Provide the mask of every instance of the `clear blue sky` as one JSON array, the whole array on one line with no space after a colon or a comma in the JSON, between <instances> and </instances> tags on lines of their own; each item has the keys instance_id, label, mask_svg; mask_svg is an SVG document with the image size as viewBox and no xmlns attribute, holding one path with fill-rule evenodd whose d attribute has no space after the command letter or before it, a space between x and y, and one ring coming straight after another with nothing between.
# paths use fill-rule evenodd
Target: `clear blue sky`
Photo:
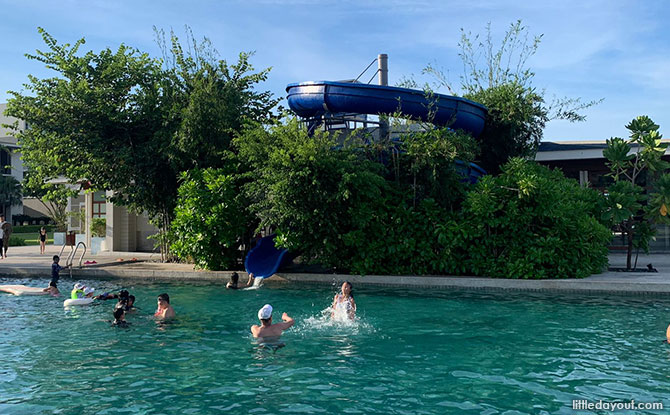
<instances>
[{"instance_id":1,"label":"clear blue sky","mask_svg":"<svg viewBox=\"0 0 670 415\"><path fill-rule=\"evenodd\" d=\"M270 78L265 87L282 97L287 83L314 80L336 80L356 77L380 52L389 54L389 83L394 84L404 77L413 76L420 81L431 80L420 75L426 64L435 64L448 72L452 83L457 84L464 69L458 56L461 27L474 33L483 33L487 22L491 23L494 35L499 36L517 19L522 19L532 34L543 34L543 40L538 53L528 63L536 72L535 87L546 90L548 96L580 97L586 100L605 99L603 103L586 111L587 121L582 123L550 122L545 131L545 140L592 140L627 135L624 125L637 115L646 114L656 121L670 139L670 30L670 2L665 0L633 1L610 0L606 1L570 0L550 2L479 0L464 1L392 0L379 1L259 0L221 1L121 0L62 0L57 2L29 0L0 1L0 103L8 100L7 90L20 90L29 73L42 77L50 74L38 62L26 60L24 54L44 47L36 28L41 25L60 42L73 42L81 37L87 38L83 50L115 49L121 42L159 57L159 51L154 41L153 26L184 34L184 25L189 25L197 37L208 36L223 58L233 61L239 51L256 51L253 63L258 68L273 66Z\"/></svg>"}]
</instances>

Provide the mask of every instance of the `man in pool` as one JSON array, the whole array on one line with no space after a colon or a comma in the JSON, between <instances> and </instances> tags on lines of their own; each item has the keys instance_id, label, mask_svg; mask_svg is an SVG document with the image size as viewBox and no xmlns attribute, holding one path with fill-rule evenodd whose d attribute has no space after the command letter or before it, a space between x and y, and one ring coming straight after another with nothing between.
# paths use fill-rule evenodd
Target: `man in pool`
<instances>
[{"instance_id":1,"label":"man in pool","mask_svg":"<svg viewBox=\"0 0 670 415\"><path fill-rule=\"evenodd\" d=\"M154 317L161 319L166 319L175 318L176 314L173 308L170 304L169 295L165 293L159 295L157 299L157 309L154 315Z\"/></svg>"},{"instance_id":2,"label":"man in pool","mask_svg":"<svg viewBox=\"0 0 670 415\"><path fill-rule=\"evenodd\" d=\"M259 310L258 315L261 325L252 325L250 329L254 338L279 337L283 331L293 326L294 320L285 313L282 314L282 318L283 322L281 323L272 324L272 315L273 309L271 305L266 304Z\"/></svg>"}]
</instances>

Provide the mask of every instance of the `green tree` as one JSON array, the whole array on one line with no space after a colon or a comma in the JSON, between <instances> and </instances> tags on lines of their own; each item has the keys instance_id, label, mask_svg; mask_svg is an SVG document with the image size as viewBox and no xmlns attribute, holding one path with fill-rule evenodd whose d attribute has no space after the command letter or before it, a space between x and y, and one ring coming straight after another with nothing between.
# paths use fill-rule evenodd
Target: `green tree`
<instances>
[{"instance_id":1,"label":"green tree","mask_svg":"<svg viewBox=\"0 0 670 415\"><path fill-rule=\"evenodd\" d=\"M625 126L630 132L629 139L614 137L607 141L607 147L603 152L615 183L608 188L608 205L602 216L621 232L627 243L627 268L632 269L632 254L635 247L648 252L649 241L655 233L652 223L667 222L667 203L670 199L670 175L664 174L658 175L670 166L662 157L668 145L661 142L662 136L657 125L647 116L638 116Z\"/></svg>"},{"instance_id":2,"label":"green tree","mask_svg":"<svg viewBox=\"0 0 670 415\"><path fill-rule=\"evenodd\" d=\"M9 207L15 205L20 205L22 202L22 188L21 183L12 176L6 176L0 175L0 207L3 212L6 212Z\"/></svg>"},{"instance_id":3,"label":"green tree","mask_svg":"<svg viewBox=\"0 0 670 415\"><path fill-rule=\"evenodd\" d=\"M254 93L255 84L265 79L266 73L247 75L253 69L248 62L249 55L242 54L238 63L229 67L224 61L217 61L208 43L184 54L176 36L171 37L171 46L163 61L122 44L115 52L108 48L98 52L78 53L85 39L69 44L60 44L44 30L39 29L48 49L27 57L43 63L57 73L55 77L42 79L30 75L25 87L28 93L12 92L13 97L8 103L7 114L31 123L31 129L16 133L23 150L24 162L38 180L46 181L62 175L75 183L86 179L94 189L115 191L111 202L127 206L133 212L147 212L159 229L159 242L162 254L169 255L169 232L177 197L179 172L195 166L204 167L220 163L218 157L227 147L229 139L213 140L223 134L232 135L248 119L267 117L265 113L274 103L268 93Z\"/></svg>"},{"instance_id":4,"label":"green tree","mask_svg":"<svg viewBox=\"0 0 670 415\"><path fill-rule=\"evenodd\" d=\"M572 121L583 121L586 117L579 112L596 104L601 101L582 102L580 98L562 98L546 102L545 90L539 90L533 86L534 73L527 65L528 60L537 52L542 36L534 36L529 39L528 29L519 21L511 24L498 45L494 40L488 23L485 36L476 35L461 29L460 56L464 65L464 73L461 79L461 93L466 98L485 105L489 110L484 130L478 138L481 149L481 155L477 162L490 173L498 173L501 166L511 157L530 157L534 155L542 138L545 125L551 120L558 119ZM439 87L445 87L454 94L458 89L452 86L447 76L434 66L430 65L423 70L435 78Z\"/></svg>"}]
</instances>

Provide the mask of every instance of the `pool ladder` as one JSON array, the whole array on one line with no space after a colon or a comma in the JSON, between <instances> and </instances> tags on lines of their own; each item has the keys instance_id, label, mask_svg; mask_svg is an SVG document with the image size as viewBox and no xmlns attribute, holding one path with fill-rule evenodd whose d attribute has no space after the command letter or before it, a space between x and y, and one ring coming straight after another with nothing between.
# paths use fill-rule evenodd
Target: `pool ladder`
<instances>
[{"instance_id":1,"label":"pool ladder","mask_svg":"<svg viewBox=\"0 0 670 415\"><path fill-rule=\"evenodd\" d=\"M65 265L66 267L73 264L73 261L76 255L76 253L80 246L82 246L83 250L79 259L78 265L81 269L83 258L87 249L85 243L80 241L76 245L71 251L68 255ZM62 257L63 252L65 248L66 244L64 244L60 252L59 257ZM72 267L70 267L70 277L72 277Z\"/></svg>"}]
</instances>

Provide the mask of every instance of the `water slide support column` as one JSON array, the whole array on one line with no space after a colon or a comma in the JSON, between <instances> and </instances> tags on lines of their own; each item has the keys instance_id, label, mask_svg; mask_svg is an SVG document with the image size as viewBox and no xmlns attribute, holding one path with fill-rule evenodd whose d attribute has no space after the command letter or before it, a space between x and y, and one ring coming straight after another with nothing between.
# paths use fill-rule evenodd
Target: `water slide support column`
<instances>
[{"instance_id":1,"label":"water slide support column","mask_svg":"<svg viewBox=\"0 0 670 415\"><path fill-rule=\"evenodd\" d=\"M388 54L378 54L378 84L384 86L388 86ZM380 122L380 130L379 128L380 136L380 141L384 141L389 139L389 133L388 118L385 116L380 116L379 120Z\"/></svg>"}]
</instances>

